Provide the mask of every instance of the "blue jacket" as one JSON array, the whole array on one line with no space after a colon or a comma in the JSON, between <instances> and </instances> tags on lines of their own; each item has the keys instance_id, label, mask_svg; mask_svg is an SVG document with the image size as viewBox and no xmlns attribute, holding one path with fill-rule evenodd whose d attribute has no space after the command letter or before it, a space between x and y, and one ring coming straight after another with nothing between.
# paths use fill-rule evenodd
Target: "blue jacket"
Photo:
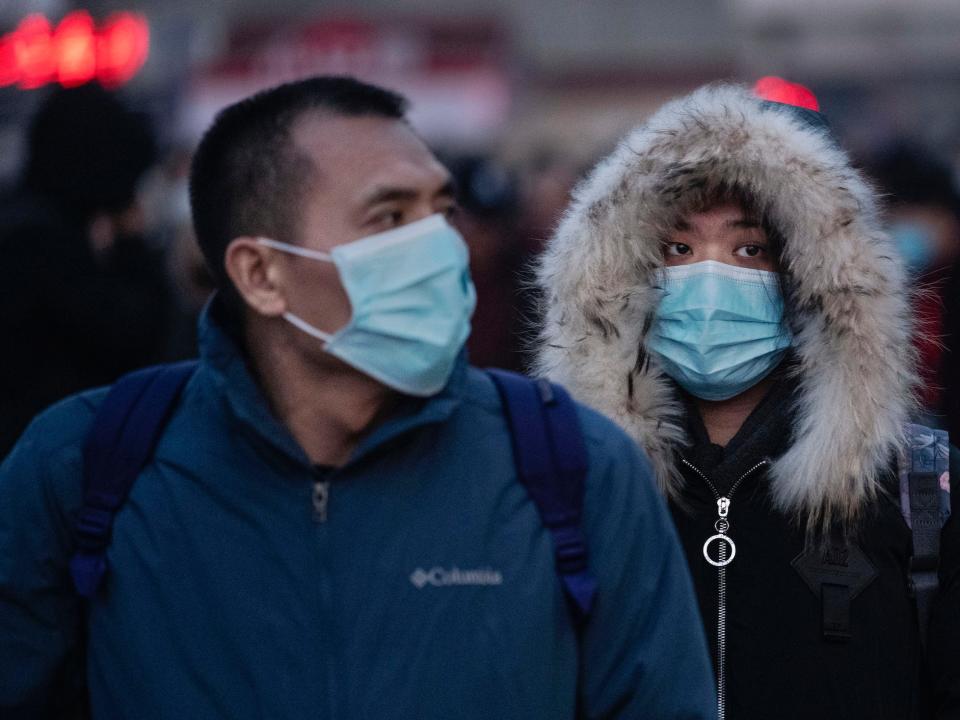
<instances>
[{"instance_id":1,"label":"blue jacket","mask_svg":"<svg viewBox=\"0 0 960 720\"><path fill-rule=\"evenodd\" d=\"M635 447L610 421L584 408L580 414L590 460L584 524L599 591L594 611L578 642L556 574L550 537L515 474L507 426L496 390L487 376L462 364L442 394L425 401L411 401L363 441L348 464L333 471L315 468L271 412L235 346L208 315L202 326L202 360L149 463L116 518L108 559L111 569L98 597L85 607L71 586L66 565L72 553L71 519L81 505L81 447L104 390L64 399L35 420L0 469L0 718L41 718L74 701L86 681L94 720L102 718L371 718L573 718L577 711L590 718L709 718L715 713L712 675L688 571L668 514L651 481L650 467ZM330 485L324 513L317 514L317 491Z\"/></svg>"}]
</instances>

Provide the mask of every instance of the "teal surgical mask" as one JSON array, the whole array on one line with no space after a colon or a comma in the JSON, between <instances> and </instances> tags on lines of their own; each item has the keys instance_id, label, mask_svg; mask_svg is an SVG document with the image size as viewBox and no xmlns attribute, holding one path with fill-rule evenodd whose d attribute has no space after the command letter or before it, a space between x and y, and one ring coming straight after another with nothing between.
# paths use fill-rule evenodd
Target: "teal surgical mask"
<instances>
[{"instance_id":1,"label":"teal surgical mask","mask_svg":"<svg viewBox=\"0 0 960 720\"><path fill-rule=\"evenodd\" d=\"M912 273L919 274L931 267L936 257L937 246L935 233L927 223L904 220L895 222L891 225L889 231L896 244L898 250Z\"/></svg>"},{"instance_id":2,"label":"teal surgical mask","mask_svg":"<svg viewBox=\"0 0 960 720\"><path fill-rule=\"evenodd\" d=\"M468 272L468 251L460 234L440 214L333 248L330 254L264 238L257 239L260 244L285 252L335 265L352 307L352 315L348 324L333 334L323 332L289 311L283 317L295 327L325 343L325 350L361 372L400 392L423 397L435 394L445 386L452 372L458 355L470 332L470 321L476 302L476 294Z\"/></svg>"},{"instance_id":3,"label":"teal surgical mask","mask_svg":"<svg viewBox=\"0 0 960 720\"><path fill-rule=\"evenodd\" d=\"M707 400L724 400L736 396L759 382L777 367L792 342L792 337L784 321L784 307L778 273L738 267L714 261L705 261L685 265L662 268L663 295L647 342L647 348L658 360L663 371L694 396Z\"/></svg>"}]
</instances>

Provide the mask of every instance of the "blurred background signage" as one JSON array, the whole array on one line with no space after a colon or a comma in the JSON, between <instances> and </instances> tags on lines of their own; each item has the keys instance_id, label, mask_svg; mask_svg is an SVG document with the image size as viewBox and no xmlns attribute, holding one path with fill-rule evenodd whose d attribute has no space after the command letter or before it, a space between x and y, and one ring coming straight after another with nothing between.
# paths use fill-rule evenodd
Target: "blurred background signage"
<instances>
[{"instance_id":1,"label":"blurred background signage","mask_svg":"<svg viewBox=\"0 0 960 720\"><path fill-rule=\"evenodd\" d=\"M142 15L130 12L113 13L98 25L88 12L81 10L68 13L55 25L43 14L32 14L22 19L15 29L0 38L0 87L15 85L24 90L31 90L53 83L66 87L72 87L96 80L106 87L115 88L123 85L133 78L146 62L149 53L150 35L147 21Z\"/></svg>"},{"instance_id":2,"label":"blurred background signage","mask_svg":"<svg viewBox=\"0 0 960 720\"><path fill-rule=\"evenodd\" d=\"M260 89L313 74L346 74L394 88L412 99L412 122L427 136L438 142L488 142L506 123L510 109L510 84L506 64L507 38L496 23L484 19L450 22L434 19L379 20L330 17L296 24L260 22L241 25L230 34L224 53L194 77L191 87L187 124L191 129L205 127L219 108Z\"/></svg>"}]
</instances>

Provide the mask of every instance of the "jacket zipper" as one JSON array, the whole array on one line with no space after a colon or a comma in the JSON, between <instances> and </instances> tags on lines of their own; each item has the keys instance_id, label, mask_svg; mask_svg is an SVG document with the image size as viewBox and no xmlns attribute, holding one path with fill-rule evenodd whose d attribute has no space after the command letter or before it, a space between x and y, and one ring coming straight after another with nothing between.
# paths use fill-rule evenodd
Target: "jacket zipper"
<instances>
[{"instance_id":1,"label":"jacket zipper","mask_svg":"<svg viewBox=\"0 0 960 720\"><path fill-rule=\"evenodd\" d=\"M726 670L725 666L726 644L726 566L732 562L736 554L736 547L732 539L726 534L730 527L728 518L732 496L743 481L758 469L770 463L765 459L752 467L735 481L725 496L721 495L715 486L704 473L685 459L681 458L681 462L703 479L716 498L718 518L714 526L717 533L706 540L703 547L703 553L706 560L718 569L717 663L717 698L718 720L725 720L726 698ZM718 560L712 560L708 553L709 547L713 541L718 541ZM728 559L727 555L728 544L731 552Z\"/></svg>"},{"instance_id":2,"label":"jacket zipper","mask_svg":"<svg viewBox=\"0 0 960 720\"><path fill-rule=\"evenodd\" d=\"M329 569L330 556L329 549L329 529L324 526L328 519L333 470L329 468L314 467L311 489L312 520L314 524L314 532L316 567L316 607L317 615L315 626L319 638L329 635L332 621L332 593ZM337 699L334 662L330 652L321 652L318 665L318 683L321 695L317 699L327 707L325 717L337 717Z\"/></svg>"},{"instance_id":3,"label":"jacket zipper","mask_svg":"<svg viewBox=\"0 0 960 720\"><path fill-rule=\"evenodd\" d=\"M324 523L327 521L330 490L330 481L325 479L318 478L313 481L312 496L313 518L316 523Z\"/></svg>"}]
</instances>

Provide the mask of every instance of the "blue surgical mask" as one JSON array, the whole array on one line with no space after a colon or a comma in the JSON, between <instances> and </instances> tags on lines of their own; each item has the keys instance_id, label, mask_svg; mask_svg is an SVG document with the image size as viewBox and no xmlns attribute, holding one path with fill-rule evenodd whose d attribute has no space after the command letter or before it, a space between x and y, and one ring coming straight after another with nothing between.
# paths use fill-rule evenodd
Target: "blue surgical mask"
<instances>
[{"instance_id":1,"label":"blue surgical mask","mask_svg":"<svg viewBox=\"0 0 960 720\"><path fill-rule=\"evenodd\" d=\"M936 238L932 229L926 223L911 221L897 221L891 225L889 231L903 259L912 273L919 274L926 270L932 265L936 255Z\"/></svg>"},{"instance_id":2,"label":"blue surgical mask","mask_svg":"<svg viewBox=\"0 0 960 720\"><path fill-rule=\"evenodd\" d=\"M663 295L647 343L647 348L657 359L663 371L694 396L707 400L724 400L735 396L755 385L777 367L792 342L792 337L784 321L784 307L778 273L738 267L714 261L662 268Z\"/></svg>"},{"instance_id":3,"label":"blue surgical mask","mask_svg":"<svg viewBox=\"0 0 960 720\"><path fill-rule=\"evenodd\" d=\"M445 386L452 372L458 355L470 332L470 321L476 302L476 294L468 272L468 251L460 234L439 214L389 231L335 247L329 254L264 238L257 239L263 245L299 256L335 264L352 307L352 315L348 324L333 334L322 331L291 312L284 313L284 318L297 328L325 343L324 349L344 362L387 386L407 394L424 397L437 393Z\"/></svg>"}]
</instances>

